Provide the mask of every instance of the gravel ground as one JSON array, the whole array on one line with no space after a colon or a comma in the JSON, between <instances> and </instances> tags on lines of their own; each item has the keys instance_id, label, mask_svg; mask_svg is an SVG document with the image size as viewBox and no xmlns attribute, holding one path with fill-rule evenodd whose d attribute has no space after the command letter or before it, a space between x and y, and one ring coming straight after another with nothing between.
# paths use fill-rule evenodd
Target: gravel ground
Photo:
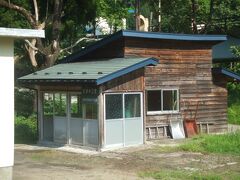
<instances>
[{"instance_id":1,"label":"gravel ground","mask_svg":"<svg viewBox=\"0 0 240 180\"><path fill-rule=\"evenodd\" d=\"M107 180L142 179L139 175L140 172L165 170L184 170L190 172L207 172L219 174L224 173L234 173L240 176L240 157L236 156L183 152L175 151L158 151L163 147L176 146L182 141L165 141L164 140L151 142L146 145L139 146L110 151L99 152L66 147L67 148L53 148L40 146L20 145L15 145L15 164L13 170L13 179L16 180L76 180L74 179Z\"/></svg>"}]
</instances>

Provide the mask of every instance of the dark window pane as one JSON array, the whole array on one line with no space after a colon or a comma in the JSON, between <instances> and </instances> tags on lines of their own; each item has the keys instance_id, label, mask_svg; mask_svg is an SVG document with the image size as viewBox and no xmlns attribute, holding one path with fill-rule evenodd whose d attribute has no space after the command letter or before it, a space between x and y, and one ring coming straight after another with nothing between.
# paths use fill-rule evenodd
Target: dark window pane
<instances>
[{"instance_id":1,"label":"dark window pane","mask_svg":"<svg viewBox=\"0 0 240 180\"><path fill-rule=\"evenodd\" d=\"M87 98L83 98L82 102L83 106L83 118L86 119L97 119L98 116L97 111L98 113L97 106L98 108L97 103L97 97L85 97Z\"/></svg>"},{"instance_id":2,"label":"dark window pane","mask_svg":"<svg viewBox=\"0 0 240 180\"><path fill-rule=\"evenodd\" d=\"M85 118L88 119L97 119L97 104L85 104L85 112L86 110L85 114Z\"/></svg>"},{"instance_id":3,"label":"dark window pane","mask_svg":"<svg viewBox=\"0 0 240 180\"><path fill-rule=\"evenodd\" d=\"M104 96L106 97L105 103L106 101L106 119L116 119L123 118L123 103L122 105L123 101L122 96L121 94L111 94L113 95L108 95Z\"/></svg>"},{"instance_id":4,"label":"dark window pane","mask_svg":"<svg viewBox=\"0 0 240 180\"><path fill-rule=\"evenodd\" d=\"M178 91L176 90L173 91L174 95L173 94L174 102L174 108L172 109L177 110L178 110L178 103L179 105L178 98Z\"/></svg>"},{"instance_id":5,"label":"dark window pane","mask_svg":"<svg viewBox=\"0 0 240 180\"><path fill-rule=\"evenodd\" d=\"M140 113L141 113L140 110L140 95L138 94L126 94L125 97L125 118L139 117L141 116Z\"/></svg>"},{"instance_id":6,"label":"dark window pane","mask_svg":"<svg viewBox=\"0 0 240 180\"><path fill-rule=\"evenodd\" d=\"M161 90L155 90L153 91L148 91L147 94L148 107L148 111L161 111Z\"/></svg>"},{"instance_id":7,"label":"dark window pane","mask_svg":"<svg viewBox=\"0 0 240 180\"><path fill-rule=\"evenodd\" d=\"M177 90L163 90L163 110L167 111L170 110L177 110Z\"/></svg>"}]
</instances>

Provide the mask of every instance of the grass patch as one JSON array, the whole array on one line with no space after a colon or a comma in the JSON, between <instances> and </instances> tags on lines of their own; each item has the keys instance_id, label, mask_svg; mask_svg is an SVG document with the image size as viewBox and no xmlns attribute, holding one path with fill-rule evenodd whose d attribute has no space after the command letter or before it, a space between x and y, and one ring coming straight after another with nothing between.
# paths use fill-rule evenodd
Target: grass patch
<instances>
[{"instance_id":1,"label":"grass patch","mask_svg":"<svg viewBox=\"0 0 240 180\"><path fill-rule=\"evenodd\" d=\"M228 83L227 87L228 89L228 123L232 124L236 124L240 125L240 84L236 83Z\"/></svg>"},{"instance_id":2,"label":"grass patch","mask_svg":"<svg viewBox=\"0 0 240 180\"><path fill-rule=\"evenodd\" d=\"M168 170L164 169L160 171L149 172L151 171L146 172L142 172L137 175L142 178L150 178L165 180L223 180L227 179L232 180L239 180L240 176L240 174L235 172L223 172L217 173L212 171L208 172L200 172L202 171L195 172L183 170Z\"/></svg>"},{"instance_id":3,"label":"grass patch","mask_svg":"<svg viewBox=\"0 0 240 180\"><path fill-rule=\"evenodd\" d=\"M240 131L238 131L238 132L220 135L202 135L195 137L190 141L183 144L178 147L181 150L194 152L211 153L221 153L225 154L236 155L240 156Z\"/></svg>"},{"instance_id":4,"label":"grass patch","mask_svg":"<svg viewBox=\"0 0 240 180\"><path fill-rule=\"evenodd\" d=\"M240 103L234 103L236 104L232 104L228 109L228 123L233 124L235 124L240 125Z\"/></svg>"},{"instance_id":5,"label":"grass patch","mask_svg":"<svg viewBox=\"0 0 240 180\"><path fill-rule=\"evenodd\" d=\"M152 172L143 172L139 173L139 176L143 178L148 177L155 178L153 179L170 180L206 180L220 180L222 179L221 176L215 174L209 173L192 172L188 171L178 170L160 170L162 171Z\"/></svg>"}]
</instances>

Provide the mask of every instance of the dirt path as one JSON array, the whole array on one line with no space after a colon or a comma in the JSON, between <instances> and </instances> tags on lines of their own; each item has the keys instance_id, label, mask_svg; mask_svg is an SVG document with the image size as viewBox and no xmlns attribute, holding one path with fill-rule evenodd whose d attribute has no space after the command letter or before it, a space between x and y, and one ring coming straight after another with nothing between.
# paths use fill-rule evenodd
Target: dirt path
<instances>
[{"instance_id":1,"label":"dirt path","mask_svg":"<svg viewBox=\"0 0 240 180\"><path fill-rule=\"evenodd\" d=\"M240 178L240 157L236 157L219 155L205 155L200 153L172 152L165 152L159 151L160 147L158 146L141 146L137 148L128 148L116 151L110 151L98 153L70 153L61 151L45 149L44 148L40 149L17 148L15 151L15 165L13 171L13 176L14 180L64 180L87 179L105 179L116 180L127 179L140 179L139 174L140 172L164 170L165 169L190 171L222 173L239 173Z\"/></svg>"}]
</instances>

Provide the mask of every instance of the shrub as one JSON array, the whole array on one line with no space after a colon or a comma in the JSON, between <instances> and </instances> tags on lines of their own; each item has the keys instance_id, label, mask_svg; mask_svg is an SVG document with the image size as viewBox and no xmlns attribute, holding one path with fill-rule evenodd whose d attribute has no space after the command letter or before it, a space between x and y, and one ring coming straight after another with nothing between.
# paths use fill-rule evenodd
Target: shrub
<instances>
[{"instance_id":1,"label":"shrub","mask_svg":"<svg viewBox=\"0 0 240 180\"><path fill-rule=\"evenodd\" d=\"M33 114L34 108L34 93L36 93L32 90L30 90L19 88L15 88L15 112L17 116L22 116L27 117Z\"/></svg>"},{"instance_id":2,"label":"shrub","mask_svg":"<svg viewBox=\"0 0 240 180\"><path fill-rule=\"evenodd\" d=\"M19 116L15 117L15 143L22 143L31 144L36 143L38 135L37 134L37 120L36 115L32 115L27 118L23 116Z\"/></svg>"}]
</instances>

